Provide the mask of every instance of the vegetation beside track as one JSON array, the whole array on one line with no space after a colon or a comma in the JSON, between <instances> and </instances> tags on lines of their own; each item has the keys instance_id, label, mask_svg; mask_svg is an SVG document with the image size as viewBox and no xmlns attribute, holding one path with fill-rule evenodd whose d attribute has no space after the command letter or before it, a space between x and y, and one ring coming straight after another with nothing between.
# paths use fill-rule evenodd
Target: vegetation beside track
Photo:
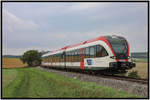
<instances>
[{"instance_id":1,"label":"vegetation beside track","mask_svg":"<svg viewBox=\"0 0 150 100\"><path fill-rule=\"evenodd\" d=\"M104 86L98 85L94 83L84 82L82 82L78 80L64 77L53 73L47 72L34 68L16 68L14 69L2 69L2 80L3 84L2 93L2 97L7 98L11 97L16 98L24 98L22 97L31 98L41 98L39 97L48 98L73 98L92 98L90 97L97 98L137 98L139 97L122 91L118 91L112 88L111 88ZM9 81L10 76L12 77L12 81ZM11 70L11 74L10 72ZM5 83L5 87L4 85Z\"/></svg>"},{"instance_id":2,"label":"vegetation beside track","mask_svg":"<svg viewBox=\"0 0 150 100\"><path fill-rule=\"evenodd\" d=\"M129 74L130 73L136 71L138 76L143 79L148 79L148 63L142 62L136 62L136 67L133 68L129 70L128 71L126 75L127 77Z\"/></svg>"}]
</instances>

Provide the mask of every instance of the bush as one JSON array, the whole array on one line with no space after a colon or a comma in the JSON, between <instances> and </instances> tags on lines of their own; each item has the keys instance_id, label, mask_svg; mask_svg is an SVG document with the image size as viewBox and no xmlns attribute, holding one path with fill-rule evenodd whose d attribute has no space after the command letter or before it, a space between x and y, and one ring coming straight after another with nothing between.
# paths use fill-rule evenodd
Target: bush
<instances>
[{"instance_id":1,"label":"bush","mask_svg":"<svg viewBox=\"0 0 150 100\"><path fill-rule=\"evenodd\" d=\"M128 77L139 78L141 77L139 76L137 71L133 71L129 73L128 76Z\"/></svg>"}]
</instances>

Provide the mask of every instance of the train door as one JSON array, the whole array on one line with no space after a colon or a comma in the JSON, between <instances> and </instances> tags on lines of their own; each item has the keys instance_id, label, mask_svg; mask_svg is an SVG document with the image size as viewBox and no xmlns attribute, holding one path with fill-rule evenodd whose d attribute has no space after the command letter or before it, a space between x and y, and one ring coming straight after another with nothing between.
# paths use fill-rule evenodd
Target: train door
<instances>
[{"instance_id":1,"label":"train door","mask_svg":"<svg viewBox=\"0 0 150 100\"><path fill-rule=\"evenodd\" d=\"M80 69L84 69L84 48L81 48L80 51Z\"/></svg>"}]
</instances>

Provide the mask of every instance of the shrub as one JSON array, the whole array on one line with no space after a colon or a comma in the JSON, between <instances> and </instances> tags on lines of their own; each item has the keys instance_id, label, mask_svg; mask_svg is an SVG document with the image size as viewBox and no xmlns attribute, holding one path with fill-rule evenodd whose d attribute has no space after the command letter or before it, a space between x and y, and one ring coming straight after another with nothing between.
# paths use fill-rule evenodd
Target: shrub
<instances>
[{"instance_id":1,"label":"shrub","mask_svg":"<svg viewBox=\"0 0 150 100\"><path fill-rule=\"evenodd\" d=\"M128 76L128 77L139 78L141 77L139 76L137 71L133 71L129 73Z\"/></svg>"}]
</instances>

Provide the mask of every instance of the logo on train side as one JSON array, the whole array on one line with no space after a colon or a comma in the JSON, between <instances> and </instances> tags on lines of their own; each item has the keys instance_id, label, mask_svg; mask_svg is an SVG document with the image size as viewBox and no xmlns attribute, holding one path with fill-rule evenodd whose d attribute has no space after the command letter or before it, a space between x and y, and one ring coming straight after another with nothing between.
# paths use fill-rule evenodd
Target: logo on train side
<instances>
[{"instance_id":1,"label":"logo on train side","mask_svg":"<svg viewBox=\"0 0 150 100\"><path fill-rule=\"evenodd\" d=\"M87 59L87 63L88 65L92 65L92 60L91 59Z\"/></svg>"}]
</instances>

